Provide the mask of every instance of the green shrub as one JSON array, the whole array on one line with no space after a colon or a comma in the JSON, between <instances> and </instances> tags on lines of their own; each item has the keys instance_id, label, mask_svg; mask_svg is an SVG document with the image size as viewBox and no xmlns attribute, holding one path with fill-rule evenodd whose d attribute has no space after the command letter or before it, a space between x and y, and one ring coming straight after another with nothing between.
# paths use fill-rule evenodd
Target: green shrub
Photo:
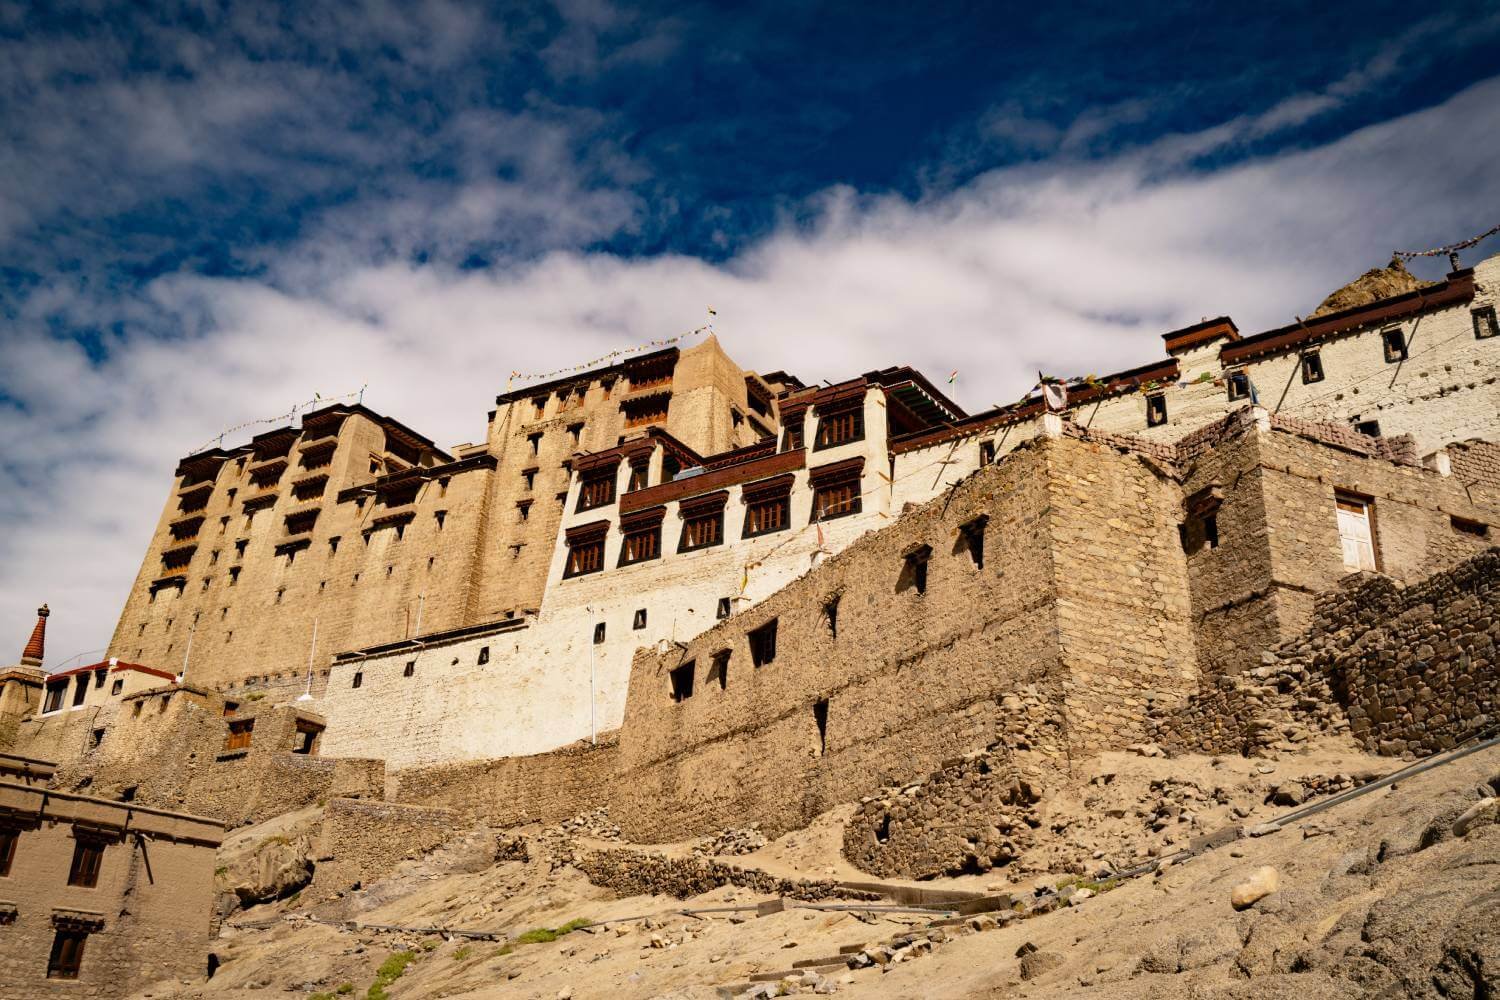
<instances>
[{"instance_id":1,"label":"green shrub","mask_svg":"<svg viewBox=\"0 0 1500 1000\"><path fill-rule=\"evenodd\" d=\"M411 963L417 959L417 954L411 951L396 952L386 958L377 971L376 978L366 993L366 1000L389 1000L385 988L401 977Z\"/></svg>"},{"instance_id":2,"label":"green shrub","mask_svg":"<svg viewBox=\"0 0 1500 1000\"><path fill-rule=\"evenodd\" d=\"M347 995L351 994L356 990L352 982L346 982L339 985L335 992L340 995Z\"/></svg>"},{"instance_id":3,"label":"green shrub","mask_svg":"<svg viewBox=\"0 0 1500 1000\"><path fill-rule=\"evenodd\" d=\"M468 945L464 945L457 948L453 954L453 958L458 961L462 961L471 956L471 947Z\"/></svg>"}]
</instances>

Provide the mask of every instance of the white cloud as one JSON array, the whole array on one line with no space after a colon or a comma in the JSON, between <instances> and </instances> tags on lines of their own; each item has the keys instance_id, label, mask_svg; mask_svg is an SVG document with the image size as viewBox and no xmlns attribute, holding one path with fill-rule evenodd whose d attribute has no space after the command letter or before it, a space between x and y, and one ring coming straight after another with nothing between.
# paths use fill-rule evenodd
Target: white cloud
<instances>
[{"instance_id":1,"label":"white cloud","mask_svg":"<svg viewBox=\"0 0 1500 1000\"><path fill-rule=\"evenodd\" d=\"M559 250L523 266L472 272L398 264L360 266L355 255L330 263L328 234L273 261L276 284L173 276L152 285L150 306L182 321L184 334L168 339L128 338L112 346L107 362L93 365L76 346L37 334L7 337L0 389L16 402L0 424L0 455L10 486L0 500L0 630L19 651L38 601L52 602L50 662L105 644L166 494L174 461L230 424L370 383L365 402L448 444L481 436L485 413L512 368L544 370L696 326L713 304L726 350L748 368L785 368L813 381L906 362L939 376L958 368L957 397L973 409L1017 398L1040 368L1057 373L1104 372L1159 357L1162 331L1227 311L1247 330L1280 324L1399 245L1430 246L1486 227L1500 196L1500 80L1483 82L1437 107L1359 131L1336 142L1208 173L1156 174L1149 150L1106 162L1039 164L993 172L948 195L917 201L827 191L811 228L786 227L720 266L676 255L632 259ZM541 227L547 215L516 207L517 192L489 192L436 214L421 199L402 226L464 226L463 211L497 225L516 212ZM340 223L359 241L357 210ZM380 207L401 219L400 198Z\"/></svg>"}]
</instances>

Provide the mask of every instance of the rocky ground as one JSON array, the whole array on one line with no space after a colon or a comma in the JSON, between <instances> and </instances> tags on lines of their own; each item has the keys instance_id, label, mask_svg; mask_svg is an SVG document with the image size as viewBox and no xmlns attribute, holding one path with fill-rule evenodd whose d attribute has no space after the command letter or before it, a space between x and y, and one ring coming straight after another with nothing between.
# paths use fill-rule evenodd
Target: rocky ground
<instances>
[{"instance_id":1,"label":"rocky ground","mask_svg":"<svg viewBox=\"0 0 1500 1000\"><path fill-rule=\"evenodd\" d=\"M559 827L500 831L480 829L345 897L307 906L300 898L317 819L315 810L239 831L221 851L224 927L215 949L220 967L207 982L160 984L141 995L162 998L370 997L693 998L815 992L874 997L1347 997L1483 998L1500 995L1500 837L1493 798L1500 790L1500 748L1378 790L1268 836L1229 841L1141 878L1111 879L1140 858L1165 857L1403 766L1327 740L1267 759L1155 756L1155 748L1101 756L1041 802L1034 846L1010 864L979 875L922 882L919 886L1012 895L1006 906L989 914L945 921L923 914L881 911L811 890L760 916L753 907L801 887L872 878L852 867L840 853L853 805L832 811L808 828L768 842L752 829L672 845L626 845L605 816L593 815ZM696 890L738 867L738 880L681 900L661 893L625 896L590 883L581 867L600 875L597 851L659 854L639 877L648 888ZM470 928L495 933L495 941L370 926ZM815 971L780 977L798 962L815 962Z\"/></svg>"}]
</instances>

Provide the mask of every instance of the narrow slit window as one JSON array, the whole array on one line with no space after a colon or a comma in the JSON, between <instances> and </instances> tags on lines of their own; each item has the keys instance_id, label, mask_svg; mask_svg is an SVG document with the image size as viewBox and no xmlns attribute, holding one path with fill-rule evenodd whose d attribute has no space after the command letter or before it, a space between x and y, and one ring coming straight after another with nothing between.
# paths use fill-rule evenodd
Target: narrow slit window
<instances>
[{"instance_id":1,"label":"narrow slit window","mask_svg":"<svg viewBox=\"0 0 1500 1000\"><path fill-rule=\"evenodd\" d=\"M823 699L816 702L813 707L814 720L817 728L818 738L818 747L817 752L818 756L825 755L827 748L827 731L829 704L828 699Z\"/></svg>"},{"instance_id":2,"label":"narrow slit window","mask_svg":"<svg viewBox=\"0 0 1500 1000\"><path fill-rule=\"evenodd\" d=\"M979 448L979 466L983 468L994 464L996 456L996 449L994 441L980 441Z\"/></svg>"},{"instance_id":3,"label":"narrow slit window","mask_svg":"<svg viewBox=\"0 0 1500 1000\"><path fill-rule=\"evenodd\" d=\"M9 877L19 838L19 832L13 829L0 828L0 877Z\"/></svg>"},{"instance_id":4,"label":"narrow slit window","mask_svg":"<svg viewBox=\"0 0 1500 1000\"><path fill-rule=\"evenodd\" d=\"M694 689L694 674L695 662L690 660L678 667L671 669L669 673L671 693L674 702L680 703L692 697Z\"/></svg>"},{"instance_id":5,"label":"narrow slit window","mask_svg":"<svg viewBox=\"0 0 1500 1000\"><path fill-rule=\"evenodd\" d=\"M838 617L840 601L840 596L834 596L825 602L823 606L823 616L831 637L836 639L838 632Z\"/></svg>"},{"instance_id":6,"label":"narrow slit window","mask_svg":"<svg viewBox=\"0 0 1500 1000\"><path fill-rule=\"evenodd\" d=\"M711 666L710 681L716 681L721 691L727 690L728 672L732 651L726 648L716 652L713 656Z\"/></svg>"},{"instance_id":7,"label":"narrow slit window","mask_svg":"<svg viewBox=\"0 0 1500 1000\"><path fill-rule=\"evenodd\" d=\"M1147 427L1163 426L1168 420L1167 401L1165 395L1158 393L1147 397L1146 401L1147 413Z\"/></svg>"},{"instance_id":8,"label":"narrow slit window","mask_svg":"<svg viewBox=\"0 0 1500 1000\"><path fill-rule=\"evenodd\" d=\"M983 569L985 552L985 533L989 517L983 515L962 525L959 530L961 546L967 553L974 570Z\"/></svg>"},{"instance_id":9,"label":"narrow slit window","mask_svg":"<svg viewBox=\"0 0 1500 1000\"><path fill-rule=\"evenodd\" d=\"M404 666L403 672L403 676L409 678L414 676L415 671L416 661L407 661Z\"/></svg>"},{"instance_id":10,"label":"narrow slit window","mask_svg":"<svg viewBox=\"0 0 1500 1000\"><path fill-rule=\"evenodd\" d=\"M354 689L361 688L363 680L363 675L361 671L357 671L353 676L351 686Z\"/></svg>"},{"instance_id":11,"label":"narrow slit window","mask_svg":"<svg viewBox=\"0 0 1500 1000\"><path fill-rule=\"evenodd\" d=\"M595 645L605 643L607 634L607 625L603 621L595 624L593 632L593 642Z\"/></svg>"},{"instance_id":12,"label":"narrow slit window","mask_svg":"<svg viewBox=\"0 0 1500 1000\"><path fill-rule=\"evenodd\" d=\"M900 590L914 589L918 594L925 594L927 588L928 568L932 551L931 546L923 545L904 556Z\"/></svg>"}]
</instances>

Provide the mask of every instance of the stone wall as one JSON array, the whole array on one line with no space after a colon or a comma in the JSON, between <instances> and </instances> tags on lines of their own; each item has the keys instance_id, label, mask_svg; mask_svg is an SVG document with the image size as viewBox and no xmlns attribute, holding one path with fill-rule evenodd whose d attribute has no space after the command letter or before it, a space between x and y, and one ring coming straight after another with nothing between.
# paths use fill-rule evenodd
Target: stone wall
<instances>
[{"instance_id":1,"label":"stone wall","mask_svg":"<svg viewBox=\"0 0 1500 1000\"><path fill-rule=\"evenodd\" d=\"M367 884L387 875L404 860L419 857L450 839L463 827L453 811L446 809L348 799L333 799L325 807L322 836L322 856L318 861L313 881L305 892L308 899L324 899L359 884Z\"/></svg>"},{"instance_id":2,"label":"stone wall","mask_svg":"<svg viewBox=\"0 0 1500 1000\"><path fill-rule=\"evenodd\" d=\"M554 823L607 805L613 799L629 792L628 783L621 784L619 773L620 759L616 733L596 747L583 743L544 754L411 768L397 772L392 801L446 808L468 821L481 821L494 826L515 826L534 822Z\"/></svg>"},{"instance_id":3,"label":"stone wall","mask_svg":"<svg viewBox=\"0 0 1500 1000\"><path fill-rule=\"evenodd\" d=\"M1264 655L1264 662L1241 677L1217 678L1180 711L1156 720L1155 737L1167 747L1196 751L1252 753L1289 748L1316 731L1347 731L1371 752L1428 754L1447 748L1493 724L1500 712L1500 675L1495 644L1500 635L1500 549L1492 548L1428 579L1406 586L1384 576L1361 573L1317 597L1309 630Z\"/></svg>"}]
</instances>

